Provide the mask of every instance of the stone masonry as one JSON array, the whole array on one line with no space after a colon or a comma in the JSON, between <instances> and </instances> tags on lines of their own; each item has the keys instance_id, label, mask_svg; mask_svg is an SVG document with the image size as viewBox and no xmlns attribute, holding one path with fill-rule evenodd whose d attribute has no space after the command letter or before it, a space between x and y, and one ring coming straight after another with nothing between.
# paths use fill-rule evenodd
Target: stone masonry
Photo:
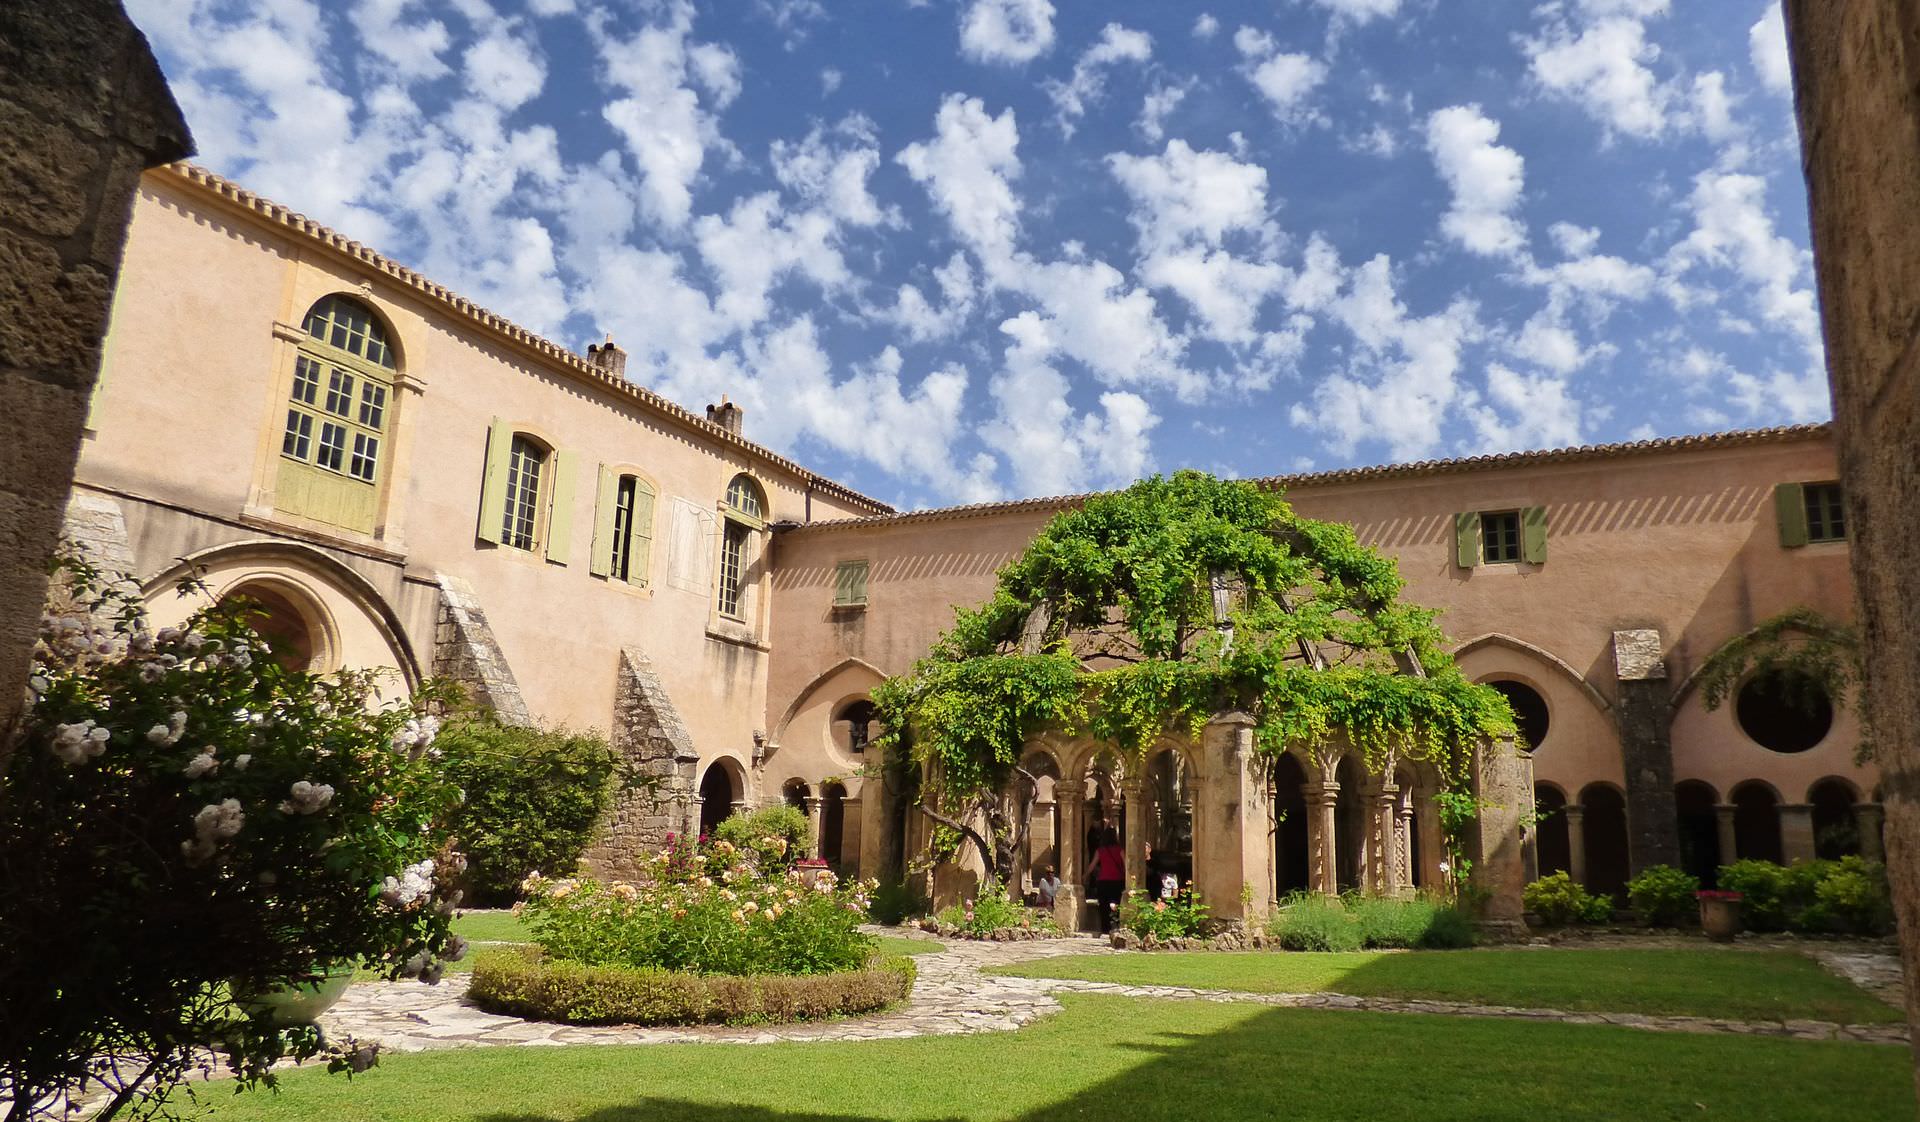
<instances>
[{"instance_id":1,"label":"stone masonry","mask_svg":"<svg viewBox=\"0 0 1920 1122\"><path fill-rule=\"evenodd\" d=\"M0 173L0 367L0 728L10 722L24 695L28 663L47 589L47 564L57 544L96 378L133 197L141 170L190 155L193 140L146 42L115 0L37 0L0 5Z\"/></svg>"},{"instance_id":2,"label":"stone masonry","mask_svg":"<svg viewBox=\"0 0 1920 1122\"><path fill-rule=\"evenodd\" d=\"M435 575L440 593L433 654L433 675L463 684L471 700L492 710L503 723L524 726L532 725L532 719L514 675L488 623L475 591L465 579L443 573Z\"/></svg>"},{"instance_id":3,"label":"stone masonry","mask_svg":"<svg viewBox=\"0 0 1920 1122\"><path fill-rule=\"evenodd\" d=\"M1680 864L1670 728L1670 686L1660 633L1652 628L1614 631L1613 646L1618 695L1617 717L1627 789L1629 863L1634 874L1652 865Z\"/></svg>"},{"instance_id":4,"label":"stone masonry","mask_svg":"<svg viewBox=\"0 0 1920 1122\"><path fill-rule=\"evenodd\" d=\"M687 729L645 653L637 647L625 647L621 653L616 690L612 744L622 768L615 804L598 839L582 859L588 874L605 879L636 879L641 857L664 846L666 834L696 831L699 819L694 784L698 756Z\"/></svg>"},{"instance_id":5,"label":"stone masonry","mask_svg":"<svg viewBox=\"0 0 1920 1122\"><path fill-rule=\"evenodd\" d=\"M111 576L122 575L140 579L121 505L110 497L86 492L75 492L69 500L61 536L62 543L73 547L104 573Z\"/></svg>"}]
</instances>

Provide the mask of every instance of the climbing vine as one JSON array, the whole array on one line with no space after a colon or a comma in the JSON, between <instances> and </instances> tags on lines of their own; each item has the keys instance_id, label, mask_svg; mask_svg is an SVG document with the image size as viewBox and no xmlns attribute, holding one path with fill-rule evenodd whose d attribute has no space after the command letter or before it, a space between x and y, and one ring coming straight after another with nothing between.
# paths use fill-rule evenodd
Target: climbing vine
<instances>
[{"instance_id":1,"label":"climbing vine","mask_svg":"<svg viewBox=\"0 0 1920 1122\"><path fill-rule=\"evenodd\" d=\"M1726 702L1744 683L1757 677L1771 677L1790 702L1811 710L1823 696L1836 707L1854 708L1864 718L1864 709L1850 704L1864 679L1863 650L1858 631L1805 606L1789 609L1762 621L1750 631L1725 643L1701 663L1697 682L1705 706L1712 711ZM1863 763L1872 758L1871 735L1863 728L1855 759Z\"/></svg>"},{"instance_id":2,"label":"climbing vine","mask_svg":"<svg viewBox=\"0 0 1920 1122\"><path fill-rule=\"evenodd\" d=\"M885 682L873 695L885 730L879 746L924 768L922 807L935 821L969 839L1004 877L1023 838L1026 807L1007 807L1003 792L1032 788L1019 763L1031 738L1046 731L1091 736L1138 760L1166 733L1196 735L1215 713L1236 709L1254 716L1259 749L1271 758L1296 747L1318 755L1355 749L1376 772L1398 759L1427 760L1452 784L1463 783L1474 742L1513 732L1511 711L1497 691L1467 682L1445 653L1432 611L1399 601L1403 585L1394 561L1360 544L1349 526L1299 517L1276 491L1187 470L1100 496L1054 518L1001 574L987 603L957 612L955 623L908 673Z\"/></svg>"}]
</instances>

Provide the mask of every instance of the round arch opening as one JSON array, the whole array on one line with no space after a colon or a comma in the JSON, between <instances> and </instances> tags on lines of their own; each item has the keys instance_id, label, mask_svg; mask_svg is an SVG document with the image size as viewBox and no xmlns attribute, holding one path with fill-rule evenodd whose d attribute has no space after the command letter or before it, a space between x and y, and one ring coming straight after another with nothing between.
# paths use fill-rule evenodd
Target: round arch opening
<instances>
[{"instance_id":1,"label":"round arch opening","mask_svg":"<svg viewBox=\"0 0 1920 1122\"><path fill-rule=\"evenodd\" d=\"M1537 751L1545 740L1550 728L1550 713L1544 697L1532 686L1513 679L1500 679L1484 683L1505 696L1513 712L1519 734L1530 750Z\"/></svg>"},{"instance_id":2,"label":"round arch opening","mask_svg":"<svg viewBox=\"0 0 1920 1122\"><path fill-rule=\"evenodd\" d=\"M1742 684L1736 696L1735 715L1741 730L1758 745L1778 753L1795 754L1812 749L1824 740L1832 727L1834 716L1832 701L1823 685L1809 675L1789 670L1774 670L1755 675Z\"/></svg>"},{"instance_id":3,"label":"round arch opening","mask_svg":"<svg viewBox=\"0 0 1920 1122\"><path fill-rule=\"evenodd\" d=\"M293 588L276 581L246 581L228 590L219 598L222 604L240 604L243 608L242 619L266 644L275 662L289 673L320 673L332 668L332 646L325 618L317 604Z\"/></svg>"},{"instance_id":4,"label":"round arch opening","mask_svg":"<svg viewBox=\"0 0 1920 1122\"><path fill-rule=\"evenodd\" d=\"M740 789L732 770L725 761L715 761L706 769L699 786L699 795L701 799L700 834L711 837L719 825L733 813L735 803L743 798L744 792Z\"/></svg>"}]
</instances>

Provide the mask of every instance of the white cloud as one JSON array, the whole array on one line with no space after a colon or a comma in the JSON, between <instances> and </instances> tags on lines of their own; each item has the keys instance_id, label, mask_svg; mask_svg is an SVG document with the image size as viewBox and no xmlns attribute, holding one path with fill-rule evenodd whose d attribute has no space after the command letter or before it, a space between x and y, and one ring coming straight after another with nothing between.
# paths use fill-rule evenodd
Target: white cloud
<instances>
[{"instance_id":1,"label":"white cloud","mask_svg":"<svg viewBox=\"0 0 1920 1122\"><path fill-rule=\"evenodd\" d=\"M1054 8L1050 0L971 0L961 19L961 45L963 53L976 61L1006 64L1021 64L1031 61L1051 49L1055 35L1053 25Z\"/></svg>"},{"instance_id":2,"label":"white cloud","mask_svg":"<svg viewBox=\"0 0 1920 1122\"><path fill-rule=\"evenodd\" d=\"M1171 247L1193 239L1217 246L1232 231L1259 231L1268 221L1266 193L1267 171L1257 164L1243 163L1224 153L1193 149L1182 139L1172 139L1160 155L1136 156L1118 152L1107 157L1108 166L1134 203L1128 217L1139 232L1142 249L1152 251Z\"/></svg>"},{"instance_id":3,"label":"white cloud","mask_svg":"<svg viewBox=\"0 0 1920 1122\"><path fill-rule=\"evenodd\" d=\"M1591 253L1599 241L1600 231L1595 228L1585 228L1559 220L1549 227L1549 235L1560 252L1569 257L1583 257Z\"/></svg>"},{"instance_id":4,"label":"white cloud","mask_svg":"<svg viewBox=\"0 0 1920 1122\"><path fill-rule=\"evenodd\" d=\"M692 214L692 189L710 148L725 148L713 110L724 106L739 89L738 67L725 47L689 42L693 19L693 5L681 0L671 6L667 22L643 29L631 39L618 39L595 30L602 73L608 82L626 95L605 105L601 114L625 140L641 174L643 203L654 219L670 227L682 226ZM709 108L702 106L695 84L706 91Z\"/></svg>"},{"instance_id":5,"label":"white cloud","mask_svg":"<svg viewBox=\"0 0 1920 1122\"><path fill-rule=\"evenodd\" d=\"M979 430L982 441L1001 454L1021 494L1060 494L1126 483L1150 470L1153 462L1149 437L1159 419L1145 399L1126 391L1102 394L1100 414L1078 415L1068 399L1071 384L1053 365L1056 349L1048 326L1036 313L1028 312L1002 323L1001 330L1011 341L989 389L996 405L995 417Z\"/></svg>"},{"instance_id":6,"label":"white cloud","mask_svg":"<svg viewBox=\"0 0 1920 1122\"><path fill-rule=\"evenodd\" d=\"M1142 136L1151 143L1158 143L1165 137L1165 120L1187 95L1191 87L1191 83L1178 85L1157 85L1144 97L1140 114L1135 126Z\"/></svg>"},{"instance_id":7,"label":"white cloud","mask_svg":"<svg viewBox=\"0 0 1920 1122\"><path fill-rule=\"evenodd\" d=\"M504 111L512 111L538 95L546 81L546 67L535 48L510 25L503 24L468 49L463 60L467 88L474 94L491 102Z\"/></svg>"},{"instance_id":8,"label":"white cloud","mask_svg":"<svg viewBox=\"0 0 1920 1122\"><path fill-rule=\"evenodd\" d=\"M1010 185L1022 172L1017 154L1018 132L1011 108L991 117L980 99L948 94L936 116L936 139L911 144L895 157L914 180L922 184L963 241L979 255L991 275L1005 270L1019 236L1020 204Z\"/></svg>"},{"instance_id":9,"label":"white cloud","mask_svg":"<svg viewBox=\"0 0 1920 1122\"><path fill-rule=\"evenodd\" d=\"M1209 13L1202 13L1196 20L1192 28L1192 36L1203 40L1212 38L1219 30L1219 21Z\"/></svg>"},{"instance_id":10,"label":"white cloud","mask_svg":"<svg viewBox=\"0 0 1920 1122\"><path fill-rule=\"evenodd\" d=\"M809 202L823 207L838 221L852 226L865 227L899 222L898 214L882 208L869 190L868 179L879 166L880 156L872 122L863 116L853 114L829 131L816 125L801 142L774 140L769 154L779 181Z\"/></svg>"},{"instance_id":11,"label":"white cloud","mask_svg":"<svg viewBox=\"0 0 1920 1122\"><path fill-rule=\"evenodd\" d=\"M1552 377L1528 377L1495 362L1488 367L1486 401L1490 404L1471 407L1468 414L1481 442L1478 451L1489 452L1575 446L1585 442L1581 407L1570 397L1566 380Z\"/></svg>"},{"instance_id":12,"label":"white cloud","mask_svg":"<svg viewBox=\"0 0 1920 1122\"><path fill-rule=\"evenodd\" d=\"M361 0L350 9L349 17L368 51L391 65L403 80L428 80L444 76L450 70L440 56L451 45L448 30L444 22L429 18L413 21L406 18L413 8L423 6L416 0Z\"/></svg>"},{"instance_id":13,"label":"white cloud","mask_svg":"<svg viewBox=\"0 0 1920 1122\"><path fill-rule=\"evenodd\" d=\"M843 74L839 69L832 67L826 67L821 70L819 75L823 94L829 96L836 92L841 86L843 79Z\"/></svg>"},{"instance_id":14,"label":"white cloud","mask_svg":"<svg viewBox=\"0 0 1920 1122\"><path fill-rule=\"evenodd\" d=\"M1629 16L1612 16L1585 27L1576 35L1564 25L1553 28L1545 39L1525 42L1533 76L1549 91L1575 101L1611 130L1642 138L1658 137L1665 130L1671 93L1646 65L1658 57L1660 50L1646 39L1643 23Z\"/></svg>"},{"instance_id":15,"label":"white cloud","mask_svg":"<svg viewBox=\"0 0 1920 1122\"><path fill-rule=\"evenodd\" d=\"M1332 12L1336 18L1356 24L1365 24L1376 18L1390 18L1397 14L1401 0L1313 0L1319 6Z\"/></svg>"},{"instance_id":16,"label":"white cloud","mask_svg":"<svg viewBox=\"0 0 1920 1122\"><path fill-rule=\"evenodd\" d=\"M898 287L895 306L877 313L879 318L895 323L907 332L913 342L927 342L946 338L954 334L970 317L975 307L975 286L973 272L964 254L955 252L946 264L932 271L938 290L938 307L916 286L904 283Z\"/></svg>"},{"instance_id":17,"label":"white cloud","mask_svg":"<svg viewBox=\"0 0 1920 1122\"><path fill-rule=\"evenodd\" d=\"M1772 92L1786 94L1791 92L1791 70L1785 33L1782 4L1778 0L1769 0L1760 17L1749 29L1749 50L1751 62L1763 86Z\"/></svg>"},{"instance_id":18,"label":"white cloud","mask_svg":"<svg viewBox=\"0 0 1920 1122\"><path fill-rule=\"evenodd\" d=\"M1765 180L1750 174L1709 171L1698 176L1688 202L1695 222L1693 230L1669 252L1668 274L1676 279L1701 266L1727 268L1752 286L1759 315L1767 322L1780 324L1797 337L1817 365L1823 349L1813 292L1796 284L1808 272L1809 254L1777 232L1765 205Z\"/></svg>"},{"instance_id":19,"label":"white cloud","mask_svg":"<svg viewBox=\"0 0 1920 1122\"><path fill-rule=\"evenodd\" d=\"M1194 401L1206 391L1206 379L1182 367L1183 342L1173 335L1159 315L1156 302L1147 288L1130 285L1123 273L1101 260L1036 263L1023 260L1015 286L1042 306L1048 337L1059 351L1086 366L1099 380L1110 385L1147 385L1169 388L1184 398Z\"/></svg>"},{"instance_id":20,"label":"white cloud","mask_svg":"<svg viewBox=\"0 0 1920 1122\"><path fill-rule=\"evenodd\" d=\"M1587 363L1592 353L1582 346L1577 336L1561 321L1557 308L1550 306L1528 319L1519 336L1509 343L1508 350L1517 357L1562 376L1572 373Z\"/></svg>"},{"instance_id":21,"label":"white cloud","mask_svg":"<svg viewBox=\"0 0 1920 1122\"><path fill-rule=\"evenodd\" d=\"M1733 102L1725 87L1725 76L1718 70L1697 75L1693 84L1692 97L1695 122L1706 137L1714 143L1723 143L1738 136L1740 131L1732 116Z\"/></svg>"},{"instance_id":22,"label":"white cloud","mask_svg":"<svg viewBox=\"0 0 1920 1122\"><path fill-rule=\"evenodd\" d=\"M1311 93L1325 80L1329 72L1326 65L1306 54L1280 51L1270 35L1250 27L1242 27L1235 33L1234 42L1243 59L1242 73L1269 104L1276 117L1284 123L1297 124L1311 119L1314 114L1306 102Z\"/></svg>"},{"instance_id":23,"label":"white cloud","mask_svg":"<svg viewBox=\"0 0 1920 1122\"><path fill-rule=\"evenodd\" d=\"M1056 121L1067 136L1072 137L1075 121L1086 113L1087 103L1100 100L1104 93L1106 69L1123 62L1146 63L1151 56L1151 37L1143 32L1126 28L1117 23L1109 23L1103 30L1099 41L1085 51L1075 65L1068 82L1048 81L1043 86L1056 109Z\"/></svg>"},{"instance_id":24,"label":"white cloud","mask_svg":"<svg viewBox=\"0 0 1920 1122\"><path fill-rule=\"evenodd\" d=\"M1280 290L1290 277L1286 269L1272 263L1243 260L1226 251L1194 248L1162 252L1143 261L1139 276L1154 287L1170 289L1184 299L1202 319L1207 337L1228 343L1247 343L1255 340L1257 318L1263 301Z\"/></svg>"},{"instance_id":25,"label":"white cloud","mask_svg":"<svg viewBox=\"0 0 1920 1122\"><path fill-rule=\"evenodd\" d=\"M770 293L776 283L790 274L804 277L829 292L848 282L846 265L833 243L834 221L822 212L783 213L772 191L738 200L726 218L711 214L695 220L692 231L702 257L720 288L714 310L729 327L744 329L760 322L771 314Z\"/></svg>"},{"instance_id":26,"label":"white cloud","mask_svg":"<svg viewBox=\"0 0 1920 1122\"><path fill-rule=\"evenodd\" d=\"M1451 204L1440 225L1444 233L1470 252L1490 256L1510 256L1526 248L1526 229L1513 213L1521 202L1524 162L1518 152L1497 144L1500 124L1484 115L1476 104L1444 108L1430 115L1427 122L1427 145L1438 170L1451 189Z\"/></svg>"}]
</instances>

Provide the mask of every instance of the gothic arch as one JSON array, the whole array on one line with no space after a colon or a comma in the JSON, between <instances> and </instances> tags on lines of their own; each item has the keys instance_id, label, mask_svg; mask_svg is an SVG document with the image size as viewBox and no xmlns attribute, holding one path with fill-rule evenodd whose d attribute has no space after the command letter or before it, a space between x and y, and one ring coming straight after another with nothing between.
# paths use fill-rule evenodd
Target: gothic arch
<instances>
[{"instance_id":1,"label":"gothic arch","mask_svg":"<svg viewBox=\"0 0 1920 1122\"><path fill-rule=\"evenodd\" d=\"M857 674L853 677L867 676L871 678L868 689L885 681L888 675L873 664L857 657L848 657L812 678L794 697L775 724L768 745L769 755L783 743L787 731L797 714L814 699L816 694L833 679L848 671L865 671L864 675ZM836 706L847 698L836 696L833 700Z\"/></svg>"},{"instance_id":2,"label":"gothic arch","mask_svg":"<svg viewBox=\"0 0 1920 1122\"><path fill-rule=\"evenodd\" d=\"M1541 647L1502 633L1486 633L1462 644L1454 650L1453 657L1456 662L1476 650L1487 647L1499 647L1529 656L1573 683L1601 713L1611 716L1612 706L1582 674L1560 657ZM1539 686L1537 681L1526 684Z\"/></svg>"}]
</instances>

